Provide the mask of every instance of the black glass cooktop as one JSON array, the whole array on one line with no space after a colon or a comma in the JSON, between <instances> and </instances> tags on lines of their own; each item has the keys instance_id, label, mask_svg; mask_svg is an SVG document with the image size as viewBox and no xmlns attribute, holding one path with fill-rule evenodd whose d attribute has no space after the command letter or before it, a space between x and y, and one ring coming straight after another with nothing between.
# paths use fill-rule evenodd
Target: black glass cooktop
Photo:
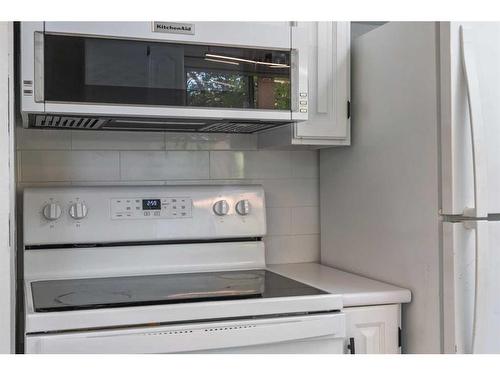
<instances>
[{"instance_id":1,"label":"black glass cooktop","mask_svg":"<svg viewBox=\"0 0 500 375\"><path fill-rule=\"evenodd\" d=\"M62 311L167 304L208 301L260 298L270 298L315 295L328 294L326 292L266 270L249 270L244 271L209 272L176 274L77 279L39 281L31 283L35 312L41 312Z\"/></svg>"}]
</instances>

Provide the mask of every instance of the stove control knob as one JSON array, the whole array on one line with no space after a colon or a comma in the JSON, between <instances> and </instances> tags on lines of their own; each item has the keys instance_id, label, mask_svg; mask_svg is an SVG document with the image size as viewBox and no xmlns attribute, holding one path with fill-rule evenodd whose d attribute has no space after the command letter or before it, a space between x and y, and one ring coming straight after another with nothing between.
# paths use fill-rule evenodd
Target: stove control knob
<instances>
[{"instance_id":1,"label":"stove control knob","mask_svg":"<svg viewBox=\"0 0 500 375\"><path fill-rule=\"evenodd\" d=\"M249 201L245 199L246 200L241 200L237 202L236 206L236 210L239 215L248 215L250 212L250 203Z\"/></svg>"},{"instance_id":2,"label":"stove control knob","mask_svg":"<svg viewBox=\"0 0 500 375\"><path fill-rule=\"evenodd\" d=\"M76 202L78 203L74 203L70 206L69 213L72 218L76 220L82 219L86 217L87 216L87 212L88 210L86 205L82 202Z\"/></svg>"},{"instance_id":3,"label":"stove control knob","mask_svg":"<svg viewBox=\"0 0 500 375\"><path fill-rule=\"evenodd\" d=\"M46 204L43 208L43 216L48 220L53 221L59 219L62 213L60 205L56 203L48 203L50 204Z\"/></svg>"},{"instance_id":4,"label":"stove control knob","mask_svg":"<svg viewBox=\"0 0 500 375\"><path fill-rule=\"evenodd\" d=\"M213 210L216 215L221 216L227 215L227 214L229 210L229 205L227 201L225 200L220 200L216 202L215 202L213 206Z\"/></svg>"}]
</instances>

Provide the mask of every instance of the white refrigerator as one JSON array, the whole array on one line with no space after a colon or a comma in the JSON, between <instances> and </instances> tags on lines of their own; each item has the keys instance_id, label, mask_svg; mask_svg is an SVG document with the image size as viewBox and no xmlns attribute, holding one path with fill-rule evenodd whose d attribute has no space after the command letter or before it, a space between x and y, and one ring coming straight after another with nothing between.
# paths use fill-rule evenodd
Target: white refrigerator
<instances>
[{"instance_id":1,"label":"white refrigerator","mask_svg":"<svg viewBox=\"0 0 500 375\"><path fill-rule=\"evenodd\" d=\"M321 263L390 282L411 289L413 302L403 307L403 353L500 353L500 23L401 22L386 24L360 37L352 45L352 147L320 150Z\"/></svg>"}]
</instances>

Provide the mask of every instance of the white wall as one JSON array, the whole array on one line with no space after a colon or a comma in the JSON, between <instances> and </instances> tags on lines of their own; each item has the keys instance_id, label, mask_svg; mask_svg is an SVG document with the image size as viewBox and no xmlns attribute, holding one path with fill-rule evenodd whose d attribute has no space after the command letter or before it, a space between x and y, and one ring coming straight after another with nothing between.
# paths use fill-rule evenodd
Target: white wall
<instances>
[{"instance_id":1,"label":"white wall","mask_svg":"<svg viewBox=\"0 0 500 375\"><path fill-rule=\"evenodd\" d=\"M434 23L403 22L387 24L357 39L353 46L352 61L353 138L351 147L326 149L320 152L321 193L321 260L325 264L408 288L412 293L412 302L403 307L403 350L410 353L437 353L441 352L440 261L438 174L438 140L436 54L436 32ZM400 63L389 65L387 56Z\"/></svg>"},{"instance_id":2,"label":"white wall","mask_svg":"<svg viewBox=\"0 0 500 375\"><path fill-rule=\"evenodd\" d=\"M353 40L364 34L369 32L375 29L376 28L381 26L387 22L351 22L351 40Z\"/></svg>"},{"instance_id":3,"label":"white wall","mask_svg":"<svg viewBox=\"0 0 500 375\"><path fill-rule=\"evenodd\" d=\"M165 184L220 183L225 184L254 183L263 184L266 193L268 222L268 235L265 239L267 247L267 263L319 261L319 214L318 151L269 151L257 150L257 138L253 135L225 135L118 132L106 132L24 129L18 125L17 132L18 142L17 146L19 187L58 184Z\"/></svg>"}]
</instances>

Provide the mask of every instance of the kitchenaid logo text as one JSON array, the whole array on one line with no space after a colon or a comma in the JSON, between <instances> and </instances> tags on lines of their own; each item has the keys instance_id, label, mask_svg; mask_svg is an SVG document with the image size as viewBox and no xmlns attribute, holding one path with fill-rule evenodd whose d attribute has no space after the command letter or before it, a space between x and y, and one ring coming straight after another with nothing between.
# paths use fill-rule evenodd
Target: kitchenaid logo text
<instances>
[{"instance_id":1,"label":"kitchenaid logo text","mask_svg":"<svg viewBox=\"0 0 500 375\"><path fill-rule=\"evenodd\" d=\"M186 23L175 23L157 22L153 22L153 31L156 32L182 34L194 35L194 25Z\"/></svg>"}]
</instances>

